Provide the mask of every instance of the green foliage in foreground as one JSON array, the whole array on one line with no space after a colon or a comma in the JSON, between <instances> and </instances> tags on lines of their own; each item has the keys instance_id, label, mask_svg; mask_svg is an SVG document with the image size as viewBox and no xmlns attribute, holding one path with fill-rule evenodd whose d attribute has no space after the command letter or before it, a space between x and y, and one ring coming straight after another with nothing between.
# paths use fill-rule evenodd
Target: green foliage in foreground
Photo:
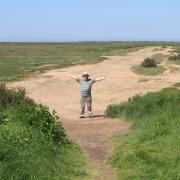
<instances>
[{"instance_id":1,"label":"green foliage in foreground","mask_svg":"<svg viewBox=\"0 0 180 180\"><path fill-rule=\"evenodd\" d=\"M153 93L149 93L141 97L140 96L136 96L128 100L128 102L117 105L112 105L108 107L106 112L108 116L113 117L117 117L122 116L129 120L133 122L132 129L130 133L125 136L118 137L117 147L114 153L110 160L110 163L116 170L120 179L134 179L132 180L147 179L149 180L154 179L163 180L167 180L171 179L176 180L180 179L180 92L174 88L168 88L170 89L165 89L160 92Z\"/></svg>"},{"instance_id":2,"label":"green foliage in foreground","mask_svg":"<svg viewBox=\"0 0 180 180\"><path fill-rule=\"evenodd\" d=\"M24 91L20 91L16 92L12 90L8 90L5 86L1 85L0 92L5 92L0 94L0 132L0 179L5 180L13 179L14 180L25 180L33 179L31 180L52 179L68 179L84 179L88 177L87 170L87 165L78 146L70 142L67 137L62 124L57 122L57 115L49 113L48 108L42 105L37 105L31 101L25 95ZM14 103L16 99L18 103Z\"/></svg>"},{"instance_id":3,"label":"green foliage in foreground","mask_svg":"<svg viewBox=\"0 0 180 180\"><path fill-rule=\"evenodd\" d=\"M140 65L136 65L132 67L132 71L137 74L143 75L147 75L151 76L155 75L162 74L166 69L160 65L159 65L156 67L149 67L147 68Z\"/></svg>"}]
</instances>

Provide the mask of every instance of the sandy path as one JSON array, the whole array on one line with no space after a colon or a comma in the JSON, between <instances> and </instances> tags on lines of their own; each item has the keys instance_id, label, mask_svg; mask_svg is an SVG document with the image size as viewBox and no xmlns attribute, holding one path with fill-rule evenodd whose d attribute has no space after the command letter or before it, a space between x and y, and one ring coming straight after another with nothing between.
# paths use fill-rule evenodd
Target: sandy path
<instances>
[{"instance_id":1,"label":"sandy path","mask_svg":"<svg viewBox=\"0 0 180 180\"><path fill-rule=\"evenodd\" d=\"M180 81L180 72L173 73L169 70L166 71L161 75L151 77L147 76L146 77L136 74L131 71L131 66L141 63L144 58L158 53L169 54L169 49L164 49L154 50L154 48L145 48L136 52L130 53L126 56L113 56L106 60L97 64L87 65L79 65L58 70L52 70L35 78L19 82L11 83L10 87L22 87L26 88L28 95L33 98L38 102L48 105L51 109L55 109L58 113L67 131L69 136L85 150L89 157L97 166L101 174L101 179L115 179L115 177L109 168L107 167L105 163L112 150L112 146L109 139L114 135L120 133L126 133L130 125L120 120L105 118L102 116L107 105L125 101L130 97L141 93L145 93L149 91L157 91ZM93 104L94 114L100 116L90 119L79 119L79 89L78 84L67 76L68 73L80 76L83 71L90 72L91 76L94 77L105 76L106 80L95 84L93 88Z\"/></svg>"}]
</instances>

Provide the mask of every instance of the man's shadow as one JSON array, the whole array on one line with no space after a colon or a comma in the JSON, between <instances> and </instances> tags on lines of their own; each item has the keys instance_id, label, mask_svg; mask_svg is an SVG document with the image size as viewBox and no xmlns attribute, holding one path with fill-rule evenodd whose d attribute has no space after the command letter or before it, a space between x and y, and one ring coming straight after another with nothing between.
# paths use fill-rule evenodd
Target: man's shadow
<instances>
[{"instance_id":1,"label":"man's shadow","mask_svg":"<svg viewBox=\"0 0 180 180\"><path fill-rule=\"evenodd\" d=\"M105 117L107 115L103 114L96 114L91 116L93 117L91 118L101 117Z\"/></svg>"},{"instance_id":2,"label":"man's shadow","mask_svg":"<svg viewBox=\"0 0 180 180\"><path fill-rule=\"evenodd\" d=\"M84 119L89 118L91 119L101 117L106 117L106 115L104 114L97 114L90 116L86 116L80 117L81 119L86 118Z\"/></svg>"}]
</instances>

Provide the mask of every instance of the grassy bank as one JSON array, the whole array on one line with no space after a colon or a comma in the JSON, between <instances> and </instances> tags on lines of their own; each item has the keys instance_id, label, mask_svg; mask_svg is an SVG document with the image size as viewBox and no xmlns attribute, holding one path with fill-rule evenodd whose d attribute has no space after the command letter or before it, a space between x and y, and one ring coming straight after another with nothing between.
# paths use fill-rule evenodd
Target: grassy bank
<instances>
[{"instance_id":1,"label":"grassy bank","mask_svg":"<svg viewBox=\"0 0 180 180\"><path fill-rule=\"evenodd\" d=\"M115 168L120 179L131 179L135 180L144 179L152 179L167 180L172 179L176 180L180 179L180 110L180 92L175 88L170 88L154 93L149 93L141 97L140 96L136 96L128 100L128 102L117 105L112 105L108 107L106 112L109 117L117 117L122 116L133 123L131 132L127 135L118 137L117 139L117 146L113 155L110 160L110 164Z\"/></svg>"},{"instance_id":2,"label":"grassy bank","mask_svg":"<svg viewBox=\"0 0 180 180\"><path fill-rule=\"evenodd\" d=\"M88 167L86 163L85 158L79 147L71 142L69 140L64 129L58 119L55 112L50 113L47 107L35 104L32 100L26 97L24 91L15 92L14 90L9 90L1 85L0 88L0 179L5 180L14 179L12 180L30 179L34 180L49 179L68 179L89 179L88 171Z\"/></svg>"},{"instance_id":3,"label":"grassy bank","mask_svg":"<svg viewBox=\"0 0 180 180\"><path fill-rule=\"evenodd\" d=\"M102 56L109 55L124 55L128 53L136 50L143 47L160 45L163 43L147 42L86 42L82 43L0 43L0 82L6 81L10 81L19 80L20 78L32 75L35 72L43 72L48 69L57 68L79 64L96 63L103 60Z\"/></svg>"}]
</instances>

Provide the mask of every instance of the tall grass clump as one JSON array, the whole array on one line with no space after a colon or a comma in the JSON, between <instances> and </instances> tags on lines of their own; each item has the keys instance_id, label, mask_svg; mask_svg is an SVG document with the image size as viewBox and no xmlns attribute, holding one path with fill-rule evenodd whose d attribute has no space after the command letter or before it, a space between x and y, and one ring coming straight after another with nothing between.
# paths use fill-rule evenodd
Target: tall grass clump
<instances>
[{"instance_id":1,"label":"tall grass clump","mask_svg":"<svg viewBox=\"0 0 180 180\"><path fill-rule=\"evenodd\" d=\"M146 58L145 58L143 62L142 61L141 66L146 67L144 68L152 67L156 67L157 65L156 60L152 58L148 57Z\"/></svg>"},{"instance_id":2,"label":"tall grass clump","mask_svg":"<svg viewBox=\"0 0 180 180\"><path fill-rule=\"evenodd\" d=\"M35 104L31 99L27 97L24 90L17 90L19 91L10 90L4 85L0 85L0 156L0 179L5 180L11 179L15 180L26 179L26 180L33 179L71 179L75 178L83 179L87 177L86 164L79 147L71 142L69 140L64 129L55 112L50 113L48 108L45 106Z\"/></svg>"},{"instance_id":3,"label":"tall grass clump","mask_svg":"<svg viewBox=\"0 0 180 180\"><path fill-rule=\"evenodd\" d=\"M109 117L117 117L121 116L128 120L133 122L132 129L130 133L125 136L120 136L118 139L117 146L114 154L110 159L110 163L117 171L118 175L120 179L160 179L164 180L173 179L180 179L180 136L180 91L174 88L170 88L154 93L148 93L143 96L136 96L128 100L128 102L117 105L111 105L107 108L106 112Z\"/></svg>"}]
</instances>

